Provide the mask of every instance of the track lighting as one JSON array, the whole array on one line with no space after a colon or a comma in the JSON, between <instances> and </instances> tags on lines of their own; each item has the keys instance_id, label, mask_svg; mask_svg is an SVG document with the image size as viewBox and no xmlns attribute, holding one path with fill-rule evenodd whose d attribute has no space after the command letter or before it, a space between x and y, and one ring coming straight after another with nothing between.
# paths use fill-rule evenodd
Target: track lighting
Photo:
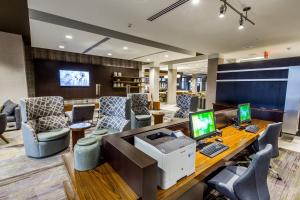
<instances>
[{"instance_id":1,"label":"track lighting","mask_svg":"<svg viewBox=\"0 0 300 200\"><path fill-rule=\"evenodd\" d=\"M239 25L238 29L240 30L244 29L244 22L248 22L252 24L253 25L255 25L255 23L251 20L248 18L248 11L252 10L251 9L251 7L245 7L242 12L237 9L232 5L227 1L229 0L219 0L224 3L221 5L220 10L219 18L224 18L225 16L226 10L227 12L227 7L231 8L233 11L237 13L240 17L239 21Z\"/></svg>"},{"instance_id":2,"label":"track lighting","mask_svg":"<svg viewBox=\"0 0 300 200\"><path fill-rule=\"evenodd\" d=\"M225 0L224 4L221 5L220 10L219 18L224 18L225 17L226 9L227 11L227 6L225 2L226 2Z\"/></svg>"},{"instance_id":3,"label":"track lighting","mask_svg":"<svg viewBox=\"0 0 300 200\"><path fill-rule=\"evenodd\" d=\"M244 20L242 15L241 14L239 24L239 28L237 29L241 30L244 29Z\"/></svg>"}]
</instances>

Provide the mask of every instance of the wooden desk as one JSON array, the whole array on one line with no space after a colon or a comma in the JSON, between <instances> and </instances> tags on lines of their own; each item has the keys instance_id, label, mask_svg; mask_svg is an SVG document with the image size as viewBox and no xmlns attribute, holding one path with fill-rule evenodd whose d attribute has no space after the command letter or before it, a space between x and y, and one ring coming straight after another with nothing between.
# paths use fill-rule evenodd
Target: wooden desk
<instances>
[{"instance_id":1,"label":"wooden desk","mask_svg":"<svg viewBox=\"0 0 300 200\"><path fill-rule=\"evenodd\" d=\"M257 134L248 133L244 131L240 131L232 127L227 127L222 129L223 133L222 138L224 144L229 146L230 148L212 159L196 152L196 172L190 176L181 179L177 184L166 190L157 189L157 185L155 173L157 173L157 163L153 159L137 149L133 145L133 139L135 135L148 131L164 128L168 128L172 130L182 130L185 134L189 135L188 124L188 120L182 120L180 121L167 123L133 130L109 136L103 138L103 148L105 157L108 162L93 170L86 172L74 172L73 162L70 155L63 155L66 167L70 175L73 186L79 199L104 199L108 197L117 197L120 199L141 199L150 200L155 199L172 200L181 197L194 186L202 182L207 176L220 167L255 141L260 133L264 131L267 125L272 122L259 120L253 120L253 124L257 124L260 129ZM207 141L214 141L215 138L211 138Z\"/></svg>"},{"instance_id":2,"label":"wooden desk","mask_svg":"<svg viewBox=\"0 0 300 200\"><path fill-rule=\"evenodd\" d=\"M186 192L188 190L195 185L199 183L210 174L217 169L222 166L228 161L251 144L258 138L259 134L266 130L267 125L272 122L267 121L257 120L253 120L252 124L257 124L260 129L257 134L249 133L245 131L240 131L230 126L222 129L222 134L223 144L229 146L229 149L220 154L214 158L210 158L202 154L197 151L196 154L196 169L195 173L187 177L180 180L177 184L166 190L158 190L157 199L164 199L162 200L171 199L176 199ZM214 137L206 140L209 142L215 142L215 138L219 137Z\"/></svg>"},{"instance_id":3,"label":"wooden desk","mask_svg":"<svg viewBox=\"0 0 300 200\"><path fill-rule=\"evenodd\" d=\"M74 166L73 153L67 153L62 156L65 166L68 172L69 176L71 180L71 184L65 182L64 186L67 197L71 199L90 200L118 200L123 199L134 200L138 198L132 190L113 168L107 163L105 163L93 170L83 172L75 171ZM70 184L72 187L70 189Z\"/></svg>"},{"instance_id":4,"label":"wooden desk","mask_svg":"<svg viewBox=\"0 0 300 200\"><path fill-rule=\"evenodd\" d=\"M64 110L65 112L72 111L73 107L73 105L78 105L91 104L95 104L95 109L99 109L100 105L97 101L96 103L83 103L79 104L81 103L76 104L66 103L64 105Z\"/></svg>"}]
</instances>

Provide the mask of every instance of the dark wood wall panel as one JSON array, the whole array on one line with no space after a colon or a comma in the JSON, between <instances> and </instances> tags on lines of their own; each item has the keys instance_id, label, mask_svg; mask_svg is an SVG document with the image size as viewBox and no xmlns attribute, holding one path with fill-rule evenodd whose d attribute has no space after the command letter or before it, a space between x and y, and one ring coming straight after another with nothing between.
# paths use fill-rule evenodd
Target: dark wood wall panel
<instances>
[{"instance_id":1,"label":"dark wood wall panel","mask_svg":"<svg viewBox=\"0 0 300 200\"><path fill-rule=\"evenodd\" d=\"M247 102L251 103L253 108L264 109L269 109L271 110L276 109L283 112L285 104L285 100L287 85L287 81L272 81L272 79L288 79L288 69L272 69L274 70L258 71L238 72L218 73L217 81L219 80L217 84L216 99L216 103L219 104L235 105ZM300 66L300 57L296 57L292 58L288 58L251 62L241 63L223 64L218 66L218 71L244 70L248 69L271 68L291 67L296 66ZM248 79L270 79L265 81L240 81L239 79L243 80ZM262 113L258 112L259 116Z\"/></svg>"},{"instance_id":2,"label":"dark wood wall panel","mask_svg":"<svg viewBox=\"0 0 300 200\"><path fill-rule=\"evenodd\" d=\"M251 106L257 108L277 109L284 110L287 82L218 82L217 85L217 94L216 103L222 103L231 105L235 105L248 102L251 103Z\"/></svg>"},{"instance_id":3,"label":"dark wood wall panel","mask_svg":"<svg viewBox=\"0 0 300 200\"><path fill-rule=\"evenodd\" d=\"M36 96L47 96L58 95L68 99L96 98L96 84L101 84L101 96L126 96L126 89L114 89L112 81L112 75L114 71L121 72L125 76L139 76L139 69L130 68L116 67L98 65L86 64L82 64L67 62L35 59L34 61L35 73L35 88ZM59 82L59 69L84 70L90 72L90 87L60 87Z\"/></svg>"},{"instance_id":4,"label":"dark wood wall panel","mask_svg":"<svg viewBox=\"0 0 300 200\"><path fill-rule=\"evenodd\" d=\"M30 27L29 22L28 7L27 0L3 0L2 2L1 0L0 13L0 31L2 31L12 33L19 34L23 36L24 43L27 45L30 45Z\"/></svg>"}]
</instances>

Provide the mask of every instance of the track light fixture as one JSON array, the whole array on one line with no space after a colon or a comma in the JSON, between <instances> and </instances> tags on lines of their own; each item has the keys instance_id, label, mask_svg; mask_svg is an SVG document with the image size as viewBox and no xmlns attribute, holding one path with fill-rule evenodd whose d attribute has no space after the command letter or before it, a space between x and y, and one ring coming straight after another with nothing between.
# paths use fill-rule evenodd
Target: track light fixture
<instances>
[{"instance_id":1,"label":"track light fixture","mask_svg":"<svg viewBox=\"0 0 300 200\"><path fill-rule=\"evenodd\" d=\"M220 8L220 12L219 17L224 19L226 11L228 6L230 8L240 16L239 23L239 30L245 29L244 28L244 22L248 21L250 23L253 25L255 25L255 23L251 20L248 17L248 11L252 10L251 9L251 7L245 7L241 12L229 3L228 4L228 0L219 0L223 3Z\"/></svg>"},{"instance_id":2,"label":"track light fixture","mask_svg":"<svg viewBox=\"0 0 300 200\"><path fill-rule=\"evenodd\" d=\"M237 29L241 30L244 29L244 20L242 14L240 17L239 24L239 28Z\"/></svg>"},{"instance_id":3,"label":"track light fixture","mask_svg":"<svg viewBox=\"0 0 300 200\"><path fill-rule=\"evenodd\" d=\"M224 18L225 16L226 10L227 12L227 7L226 3L223 4L221 5L220 10L219 18ZM226 2L226 0L224 1Z\"/></svg>"}]
</instances>

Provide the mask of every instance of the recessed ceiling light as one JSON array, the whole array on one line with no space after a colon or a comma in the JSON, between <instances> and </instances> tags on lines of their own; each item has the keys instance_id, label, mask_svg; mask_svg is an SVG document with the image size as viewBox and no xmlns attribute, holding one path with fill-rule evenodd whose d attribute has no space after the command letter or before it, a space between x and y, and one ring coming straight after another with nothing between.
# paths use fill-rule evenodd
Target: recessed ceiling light
<instances>
[{"instance_id":1,"label":"recessed ceiling light","mask_svg":"<svg viewBox=\"0 0 300 200\"><path fill-rule=\"evenodd\" d=\"M247 58L238 59L239 62L252 61L257 60L261 60L265 58L262 56L257 56L259 57Z\"/></svg>"},{"instance_id":2,"label":"recessed ceiling light","mask_svg":"<svg viewBox=\"0 0 300 200\"><path fill-rule=\"evenodd\" d=\"M167 58L170 56L168 55L163 56L166 58Z\"/></svg>"},{"instance_id":3,"label":"recessed ceiling light","mask_svg":"<svg viewBox=\"0 0 300 200\"><path fill-rule=\"evenodd\" d=\"M109 53L106 55L111 56L112 56L112 53Z\"/></svg>"},{"instance_id":4,"label":"recessed ceiling light","mask_svg":"<svg viewBox=\"0 0 300 200\"><path fill-rule=\"evenodd\" d=\"M192 0L192 4L195 5L199 4L200 0Z\"/></svg>"},{"instance_id":5,"label":"recessed ceiling light","mask_svg":"<svg viewBox=\"0 0 300 200\"><path fill-rule=\"evenodd\" d=\"M123 50L128 50L129 49L126 45L125 47L124 45Z\"/></svg>"},{"instance_id":6,"label":"recessed ceiling light","mask_svg":"<svg viewBox=\"0 0 300 200\"><path fill-rule=\"evenodd\" d=\"M71 35L65 35L65 38L68 39L73 39L73 36Z\"/></svg>"},{"instance_id":7,"label":"recessed ceiling light","mask_svg":"<svg viewBox=\"0 0 300 200\"><path fill-rule=\"evenodd\" d=\"M147 59L148 62L152 60L148 59Z\"/></svg>"},{"instance_id":8,"label":"recessed ceiling light","mask_svg":"<svg viewBox=\"0 0 300 200\"><path fill-rule=\"evenodd\" d=\"M61 49L64 49L66 47L62 45L57 46Z\"/></svg>"}]
</instances>

